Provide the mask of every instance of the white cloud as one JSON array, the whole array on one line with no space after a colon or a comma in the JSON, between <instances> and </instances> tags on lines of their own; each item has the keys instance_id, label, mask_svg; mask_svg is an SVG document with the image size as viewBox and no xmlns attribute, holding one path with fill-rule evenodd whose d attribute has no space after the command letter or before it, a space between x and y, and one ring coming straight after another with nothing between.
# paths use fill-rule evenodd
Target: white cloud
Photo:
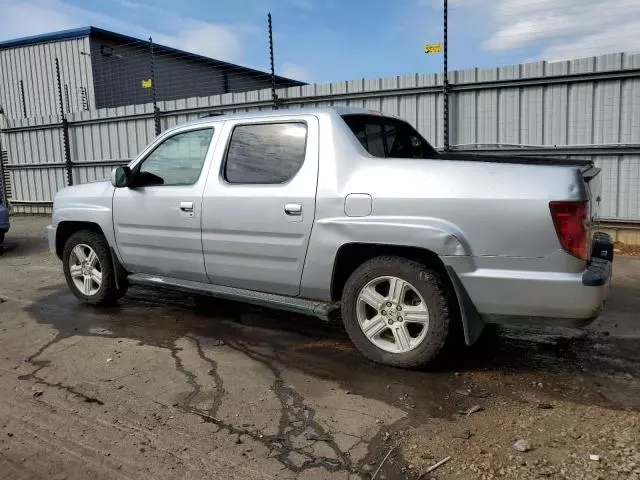
<instances>
[{"instance_id":1,"label":"white cloud","mask_svg":"<svg viewBox=\"0 0 640 480\"><path fill-rule=\"evenodd\" d=\"M223 25L193 21L187 21L183 27L175 34L171 35L159 34L153 37L155 42L205 56L232 62L237 62L242 59L243 49L243 43L241 38L231 27Z\"/></svg>"},{"instance_id":2,"label":"white cloud","mask_svg":"<svg viewBox=\"0 0 640 480\"><path fill-rule=\"evenodd\" d=\"M2 14L0 18L0 38L4 40L25 36L35 35L60 30L90 25L104 19L101 15L54 0L50 1L20 1L0 0L0 10Z\"/></svg>"},{"instance_id":3,"label":"white cloud","mask_svg":"<svg viewBox=\"0 0 640 480\"><path fill-rule=\"evenodd\" d=\"M172 31L154 32L110 16L98 13L57 0L0 0L0 41L20 37L48 33L55 31L92 25L145 39L151 36L155 42L222 60L238 62L242 60L243 48L243 34L251 34L249 27L209 23L181 17L167 11L156 12L171 18ZM120 0L129 4L128 8L151 8L144 4L128 0Z\"/></svg>"},{"instance_id":4,"label":"white cloud","mask_svg":"<svg viewBox=\"0 0 640 480\"><path fill-rule=\"evenodd\" d=\"M497 29L482 45L486 50L498 52L534 45L541 45L540 57L553 60L581 57L624 51L640 51L640 0L494 0L491 4L490 13ZM469 5L476 2L468 0Z\"/></svg>"},{"instance_id":5,"label":"white cloud","mask_svg":"<svg viewBox=\"0 0 640 480\"><path fill-rule=\"evenodd\" d=\"M277 74L288 78L305 82L309 82L311 79L311 72L306 68L302 66L296 64L290 63L284 63L279 71L276 72Z\"/></svg>"}]
</instances>

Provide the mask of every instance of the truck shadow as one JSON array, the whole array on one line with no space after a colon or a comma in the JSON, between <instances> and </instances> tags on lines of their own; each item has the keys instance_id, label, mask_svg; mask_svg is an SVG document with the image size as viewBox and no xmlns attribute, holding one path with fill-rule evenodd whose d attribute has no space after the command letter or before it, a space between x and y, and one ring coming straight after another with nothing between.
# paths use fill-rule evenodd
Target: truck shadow
<instances>
[{"instance_id":1,"label":"truck shadow","mask_svg":"<svg viewBox=\"0 0 640 480\"><path fill-rule=\"evenodd\" d=\"M188 335L220 340L231 346L241 346L243 351L260 351L260 355L281 368L295 368L317 377L334 381L352 392L412 411L417 415L451 416L466 405L468 398L460 398L455 394L463 387L482 393L483 398L518 389L538 389L543 384L545 395L614 408L640 408L637 380L640 376L640 353L637 348L638 338L625 338L578 330L521 329L487 328L480 341L471 348L452 350L444 362L429 371L407 371L376 365L363 358L354 348L340 325L322 323L313 318L231 302L173 292L152 290L135 287L113 308L97 308L81 304L65 290L47 295L28 309L38 322L54 327L59 333L53 343L72 336L103 336L132 339L142 343L172 349L177 339Z\"/></svg>"}]
</instances>

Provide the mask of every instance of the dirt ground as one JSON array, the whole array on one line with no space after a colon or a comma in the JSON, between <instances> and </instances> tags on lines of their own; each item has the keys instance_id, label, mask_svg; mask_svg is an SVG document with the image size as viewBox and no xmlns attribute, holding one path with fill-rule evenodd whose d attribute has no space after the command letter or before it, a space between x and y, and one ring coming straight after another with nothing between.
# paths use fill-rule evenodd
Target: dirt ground
<instances>
[{"instance_id":1,"label":"dirt ground","mask_svg":"<svg viewBox=\"0 0 640 480\"><path fill-rule=\"evenodd\" d=\"M340 327L325 325L310 318L188 295L132 288L117 307L100 309L82 305L67 290L58 259L48 253L43 229L50 219L39 217L16 217L0 255L0 479L245 479L249 478L350 479L386 478L491 479L495 478L640 479L640 259L618 256L607 313L587 329L488 328L480 342L435 371L404 371L370 364L354 350ZM427 468L447 457L451 459L431 473ZM512 444L520 439L528 451L520 452Z\"/></svg>"}]
</instances>

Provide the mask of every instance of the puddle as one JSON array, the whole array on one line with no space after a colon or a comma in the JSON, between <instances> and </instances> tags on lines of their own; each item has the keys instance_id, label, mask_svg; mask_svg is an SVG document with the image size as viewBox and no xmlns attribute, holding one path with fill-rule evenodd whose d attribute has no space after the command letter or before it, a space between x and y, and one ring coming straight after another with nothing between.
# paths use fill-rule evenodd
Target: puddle
<instances>
[{"instance_id":1,"label":"puddle","mask_svg":"<svg viewBox=\"0 0 640 480\"><path fill-rule=\"evenodd\" d=\"M313 318L238 303L179 293L133 287L117 307L97 308L81 304L65 289L46 297L29 308L36 319L55 328L59 333L55 341L74 335L129 338L145 344L171 349L177 339L186 336L201 336L256 351L283 366L301 370L310 375L337 382L345 390L401 408L415 416L452 417L461 407L460 397L454 394L471 381L487 395L499 394L505 384L526 386L527 379L534 377L552 388L550 393L582 403L606 404L610 406L640 408L640 399L635 388L612 396L596 391L585 391L585 378L595 375L592 385L604 388L610 379L640 379L640 355L637 338L609 337L580 330L565 330L488 328L478 344L450 355L445 364L434 371L408 371L373 364L356 352L340 325L322 323ZM488 376L499 380L485 381Z\"/></svg>"}]
</instances>

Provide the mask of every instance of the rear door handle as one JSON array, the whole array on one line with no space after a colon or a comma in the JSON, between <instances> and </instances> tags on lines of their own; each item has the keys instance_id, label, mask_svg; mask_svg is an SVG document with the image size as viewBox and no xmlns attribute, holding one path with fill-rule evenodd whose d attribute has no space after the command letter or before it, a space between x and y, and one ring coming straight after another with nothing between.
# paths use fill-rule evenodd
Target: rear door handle
<instances>
[{"instance_id":1,"label":"rear door handle","mask_svg":"<svg viewBox=\"0 0 640 480\"><path fill-rule=\"evenodd\" d=\"M180 205L180 210L184 211L185 212L193 212L194 210L194 206L193 202L181 202Z\"/></svg>"},{"instance_id":2,"label":"rear door handle","mask_svg":"<svg viewBox=\"0 0 640 480\"><path fill-rule=\"evenodd\" d=\"M294 216L298 216L302 215L302 205L300 204L286 204L284 208L285 213L288 215Z\"/></svg>"}]
</instances>

